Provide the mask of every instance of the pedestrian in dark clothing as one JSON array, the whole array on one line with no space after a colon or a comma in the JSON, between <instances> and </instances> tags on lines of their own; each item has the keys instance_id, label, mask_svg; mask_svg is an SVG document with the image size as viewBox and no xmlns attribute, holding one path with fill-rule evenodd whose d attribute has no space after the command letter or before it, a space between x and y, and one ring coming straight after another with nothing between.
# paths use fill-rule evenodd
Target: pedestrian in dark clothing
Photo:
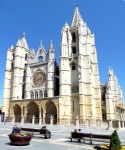
<instances>
[{"instance_id":1,"label":"pedestrian in dark clothing","mask_svg":"<svg viewBox=\"0 0 125 150\"><path fill-rule=\"evenodd\" d=\"M20 128L18 127L16 126L18 125L14 125L12 132L12 134L16 134L20 132Z\"/></svg>"}]
</instances>

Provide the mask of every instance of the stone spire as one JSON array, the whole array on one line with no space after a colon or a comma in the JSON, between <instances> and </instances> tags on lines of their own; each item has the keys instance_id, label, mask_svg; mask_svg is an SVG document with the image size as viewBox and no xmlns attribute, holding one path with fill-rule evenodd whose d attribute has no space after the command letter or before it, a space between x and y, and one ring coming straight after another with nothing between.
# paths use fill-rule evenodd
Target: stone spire
<instances>
[{"instance_id":1,"label":"stone spire","mask_svg":"<svg viewBox=\"0 0 125 150\"><path fill-rule=\"evenodd\" d=\"M22 45L20 38L17 42L16 46L22 46Z\"/></svg>"},{"instance_id":2,"label":"stone spire","mask_svg":"<svg viewBox=\"0 0 125 150\"><path fill-rule=\"evenodd\" d=\"M83 21L82 17L81 16L78 8L77 5L76 6L73 18L71 26L72 27L78 26L79 21Z\"/></svg>"},{"instance_id":3,"label":"stone spire","mask_svg":"<svg viewBox=\"0 0 125 150\"><path fill-rule=\"evenodd\" d=\"M26 36L25 31L22 35L22 37L21 42L23 47L27 49L29 49L28 46L26 39Z\"/></svg>"},{"instance_id":4,"label":"stone spire","mask_svg":"<svg viewBox=\"0 0 125 150\"><path fill-rule=\"evenodd\" d=\"M42 47L42 40L40 40L40 47Z\"/></svg>"},{"instance_id":5,"label":"stone spire","mask_svg":"<svg viewBox=\"0 0 125 150\"><path fill-rule=\"evenodd\" d=\"M52 40L51 40L49 48L49 52L52 51L50 52L54 52L54 48L53 45Z\"/></svg>"}]
</instances>

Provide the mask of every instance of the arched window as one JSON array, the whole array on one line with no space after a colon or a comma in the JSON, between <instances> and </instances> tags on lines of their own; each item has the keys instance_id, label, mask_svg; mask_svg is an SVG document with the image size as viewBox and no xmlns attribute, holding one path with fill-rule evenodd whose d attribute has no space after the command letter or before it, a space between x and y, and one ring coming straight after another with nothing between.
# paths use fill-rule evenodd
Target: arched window
<instances>
[{"instance_id":1,"label":"arched window","mask_svg":"<svg viewBox=\"0 0 125 150\"><path fill-rule=\"evenodd\" d=\"M47 91L44 92L44 97L47 97Z\"/></svg>"},{"instance_id":2,"label":"arched window","mask_svg":"<svg viewBox=\"0 0 125 150\"><path fill-rule=\"evenodd\" d=\"M38 92L36 90L35 94L35 98L38 98Z\"/></svg>"},{"instance_id":3,"label":"arched window","mask_svg":"<svg viewBox=\"0 0 125 150\"><path fill-rule=\"evenodd\" d=\"M73 31L72 36L72 43L75 42L76 42L76 35Z\"/></svg>"},{"instance_id":4,"label":"arched window","mask_svg":"<svg viewBox=\"0 0 125 150\"><path fill-rule=\"evenodd\" d=\"M43 61L43 57L41 56L39 56L38 59L39 62L42 62Z\"/></svg>"},{"instance_id":5,"label":"arched window","mask_svg":"<svg viewBox=\"0 0 125 150\"><path fill-rule=\"evenodd\" d=\"M40 91L40 98L43 98L43 93L44 92Z\"/></svg>"},{"instance_id":6,"label":"arched window","mask_svg":"<svg viewBox=\"0 0 125 150\"><path fill-rule=\"evenodd\" d=\"M31 93L31 97L33 100L34 96L33 92L31 92Z\"/></svg>"},{"instance_id":7,"label":"arched window","mask_svg":"<svg viewBox=\"0 0 125 150\"><path fill-rule=\"evenodd\" d=\"M41 48L39 51L39 54L43 53L42 52Z\"/></svg>"},{"instance_id":8,"label":"arched window","mask_svg":"<svg viewBox=\"0 0 125 150\"><path fill-rule=\"evenodd\" d=\"M75 63L72 63L72 70L76 70L76 66Z\"/></svg>"}]
</instances>

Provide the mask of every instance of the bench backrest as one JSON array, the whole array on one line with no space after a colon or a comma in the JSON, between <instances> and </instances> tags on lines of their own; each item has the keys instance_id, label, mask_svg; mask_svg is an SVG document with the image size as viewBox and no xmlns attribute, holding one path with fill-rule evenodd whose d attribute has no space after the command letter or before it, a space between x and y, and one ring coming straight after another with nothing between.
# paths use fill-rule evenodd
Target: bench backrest
<instances>
[{"instance_id":1,"label":"bench backrest","mask_svg":"<svg viewBox=\"0 0 125 150\"><path fill-rule=\"evenodd\" d=\"M33 132L33 128L21 128L23 127L19 128L23 131L28 131Z\"/></svg>"},{"instance_id":2,"label":"bench backrest","mask_svg":"<svg viewBox=\"0 0 125 150\"><path fill-rule=\"evenodd\" d=\"M23 131L35 132L39 132L41 134L51 134L51 133L48 129L44 128L39 129L29 128L21 128L23 127L19 128Z\"/></svg>"},{"instance_id":3,"label":"bench backrest","mask_svg":"<svg viewBox=\"0 0 125 150\"><path fill-rule=\"evenodd\" d=\"M71 137L74 138L80 138L84 137L95 138L106 139L110 139L111 137L111 135L106 135L98 134L86 133L72 132L71 133Z\"/></svg>"},{"instance_id":4,"label":"bench backrest","mask_svg":"<svg viewBox=\"0 0 125 150\"><path fill-rule=\"evenodd\" d=\"M33 132L40 132L40 129L34 129L33 127Z\"/></svg>"},{"instance_id":5,"label":"bench backrest","mask_svg":"<svg viewBox=\"0 0 125 150\"><path fill-rule=\"evenodd\" d=\"M76 138L89 137L91 136L91 133L81 133L75 132L71 132L71 136L72 138Z\"/></svg>"},{"instance_id":6,"label":"bench backrest","mask_svg":"<svg viewBox=\"0 0 125 150\"><path fill-rule=\"evenodd\" d=\"M92 138L96 138L105 139L110 139L111 137L111 135L107 135L97 134L92 134Z\"/></svg>"}]
</instances>

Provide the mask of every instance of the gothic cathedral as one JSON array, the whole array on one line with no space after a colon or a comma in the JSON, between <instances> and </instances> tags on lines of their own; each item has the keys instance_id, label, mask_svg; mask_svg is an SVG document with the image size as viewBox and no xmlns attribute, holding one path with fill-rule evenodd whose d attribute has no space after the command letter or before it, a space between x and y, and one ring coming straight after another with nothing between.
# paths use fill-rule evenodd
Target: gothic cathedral
<instances>
[{"instance_id":1,"label":"gothic cathedral","mask_svg":"<svg viewBox=\"0 0 125 150\"><path fill-rule=\"evenodd\" d=\"M60 63L58 67L55 56L55 52L54 47L52 41L50 43L49 49L45 50L43 46L41 41L38 49L36 53L33 49L29 49L26 39L25 33L22 38L18 40L15 47L11 46L7 52L7 56L5 74L4 85L3 98L2 111L5 112L7 118L12 121L14 119L15 122L32 122L32 118L35 117L35 122L40 124L45 123L50 123L50 118L53 118L53 124L74 124L77 118L79 119L79 123L84 125L91 124L95 124L99 121L100 123L104 119L115 118L113 115L116 102L110 110L112 101L110 94L113 84L112 72L110 69L109 82L101 85L100 82L98 67L97 54L95 44L94 36L83 20L81 15L77 6L76 6L74 14L72 21L71 26L66 23L62 29L61 33L62 35L61 39L60 54ZM119 95L116 101L120 100L120 104L117 104L117 106L120 110L124 110L123 103L123 99L121 90L116 90L120 92L116 92L115 99L117 94ZM118 89L121 88L117 85ZM115 83L117 82L115 77Z\"/></svg>"}]
</instances>

